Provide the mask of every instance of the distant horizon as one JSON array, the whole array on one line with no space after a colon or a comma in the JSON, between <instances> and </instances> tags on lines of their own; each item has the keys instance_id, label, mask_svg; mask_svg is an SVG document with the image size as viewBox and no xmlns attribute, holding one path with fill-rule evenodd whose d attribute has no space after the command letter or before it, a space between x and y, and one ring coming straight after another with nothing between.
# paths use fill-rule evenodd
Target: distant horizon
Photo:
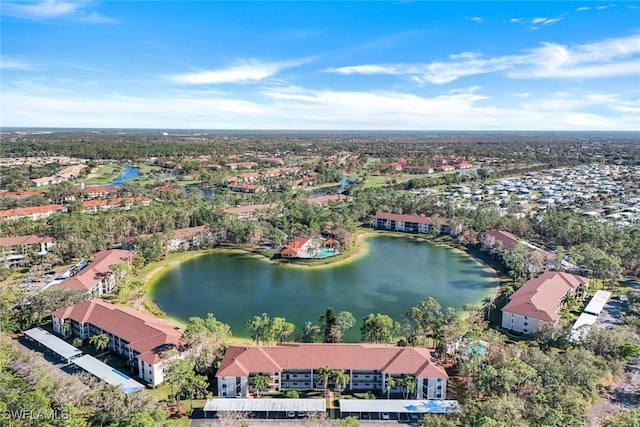
<instances>
[{"instance_id":1,"label":"distant horizon","mask_svg":"<svg viewBox=\"0 0 640 427\"><path fill-rule=\"evenodd\" d=\"M512 133L581 133L585 134L596 133L636 133L640 134L640 130L538 130L524 129L502 130L497 129L493 130L489 129L484 130L462 129L458 130L452 129L399 129L395 130L385 129L239 129L193 128L149 128L141 127L137 128L119 127L60 127L38 126L6 126L0 128L0 133L22 131L49 131L53 132L78 131L86 131L125 132L125 131L166 133L177 132L206 132L221 133L225 132L242 133L249 133L253 132L264 133L293 133L297 132L306 133L432 133L436 134L469 133L478 133L482 134L503 133L507 134Z\"/></svg>"},{"instance_id":2,"label":"distant horizon","mask_svg":"<svg viewBox=\"0 0 640 427\"><path fill-rule=\"evenodd\" d=\"M231 129L271 131L421 131L440 128L455 131L640 131L640 0L610 3L588 0L534 2L514 1L411 1L304 2L134 1L3 0L0 10L0 127L127 129Z\"/></svg>"}]
</instances>

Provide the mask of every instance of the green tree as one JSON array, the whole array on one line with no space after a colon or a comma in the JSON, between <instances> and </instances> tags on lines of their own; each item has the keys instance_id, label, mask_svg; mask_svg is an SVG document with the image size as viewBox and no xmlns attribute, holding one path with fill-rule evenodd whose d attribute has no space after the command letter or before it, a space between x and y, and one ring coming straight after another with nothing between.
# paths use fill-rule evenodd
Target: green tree
<instances>
[{"instance_id":1,"label":"green tree","mask_svg":"<svg viewBox=\"0 0 640 427\"><path fill-rule=\"evenodd\" d=\"M328 366L324 366L319 368L317 377L318 381L322 381L324 394L326 397L326 394L328 383L332 375L332 371Z\"/></svg>"},{"instance_id":2,"label":"green tree","mask_svg":"<svg viewBox=\"0 0 640 427\"><path fill-rule=\"evenodd\" d=\"M257 397L261 396L263 390L267 388L269 385L270 380L269 376L258 374L253 377L253 384Z\"/></svg>"},{"instance_id":3,"label":"green tree","mask_svg":"<svg viewBox=\"0 0 640 427\"><path fill-rule=\"evenodd\" d=\"M342 370L334 370L332 373L332 378L333 378L337 393L339 396L350 380L350 376Z\"/></svg>"},{"instance_id":4,"label":"green tree","mask_svg":"<svg viewBox=\"0 0 640 427\"><path fill-rule=\"evenodd\" d=\"M354 417L352 415L340 420L340 427L359 427L360 425L359 421Z\"/></svg>"},{"instance_id":5,"label":"green tree","mask_svg":"<svg viewBox=\"0 0 640 427\"><path fill-rule=\"evenodd\" d=\"M410 395L412 395L416 388L416 382L415 377L411 376L406 376L397 380L397 384L404 389L404 399L408 399Z\"/></svg>"},{"instance_id":6,"label":"green tree","mask_svg":"<svg viewBox=\"0 0 640 427\"><path fill-rule=\"evenodd\" d=\"M616 414L607 419L603 422L602 427L640 427L640 409L632 408L632 409Z\"/></svg>"},{"instance_id":7,"label":"green tree","mask_svg":"<svg viewBox=\"0 0 640 427\"><path fill-rule=\"evenodd\" d=\"M295 330L295 326L293 323L287 322L285 318L281 317L274 317L271 321L269 326L271 330L270 335L274 337L277 342L282 342L289 341L293 336Z\"/></svg>"},{"instance_id":8,"label":"green tree","mask_svg":"<svg viewBox=\"0 0 640 427\"><path fill-rule=\"evenodd\" d=\"M71 329L71 321L67 319L67 320L62 321L60 325L60 330L64 336L67 336L69 332Z\"/></svg>"},{"instance_id":9,"label":"green tree","mask_svg":"<svg viewBox=\"0 0 640 427\"><path fill-rule=\"evenodd\" d=\"M146 413L140 413L140 412L121 419L118 424L118 427L156 427L157 423L150 414Z\"/></svg>"},{"instance_id":10,"label":"green tree","mask_svg":"<svg viewBox=\"0 0 640 427\"><path fill-rule=\"evenodd\" d=\"M356 322L356 320L351 312L345 311L341 311L336 317L336 326L339 328L341 337L342 338L346 332L354 326Z\"/></svg>"},{"instance_id":11,"label":"green tree","mask_svg":"<svg viewBox=\"0 0 640 427\"><path fill-rule=\"evenodd\" d=\"M98 352L103 350L107 347L109 342L109 336L103 333L101 334L90 336L89 343L95 347Z\"/></svg>"},{"instance_id":12,"label":"green tree","mask_svg":"<svg viewBox=\"0 0 640 427\"><path fill-rule=\"evenodd\" d=\"M299 340L303 343L311 343L316 342L317 337L321 334L321 330L319 326L309 321L307 321L301 330Z\"/></svg>"},{"instance_id":13,"label":"green tree","mask_svg":"<svg viewBox=\"0 0 640 427\"><path fill-rule=\"evenodd\" d=\"M245 330L250 331L252 339L256 342L257 346L258 345L270 342L272 339L270 324L271 324L271 320L267 313L264 313L260 316L255 316L249 321L245 325Z\"/></svg>"},{"instance_id":14,"label":"green tree","mask_svg":"<svg viewBox=\"0 0 640 427\"><path fill-rule=\"evenodd\" d=\"M320 317L320 322L322 326L323 334L323 342L328 343L336 343L341 341L341 332L337 324L337 319L334 311L332 307L328 307L325 314Z\"/></svg>"},{"instance_id":15,"label":"green tree","mask_svg":"<svg viewBox=\"0 0 640 427\"><path fill-rule=\"evenodd\" d=\"M361 328L361 333L362 341L373 343L387 343L391 341L394 333L400 329L399 324L388 316L380 313L375 314L371 313L363 319L363 324Z\"/></svg>"},{"instance_id":16,"label":"green tree","mask_svg":"<svg viewBox=\"0 0 640 427\"><path fill-rule=\"evenodd\" d=\"M390 397L390 391L396 386L396 382L394 378L390 375L385 378L384 388L384 392L386 393L388 400Z\"/></svg>"},{"instance_id":17,"label":"green tree","mask_svg":"<svg viewBox=\"0 0 640 427\"><path fill-rule=\"evenodd\" d=\"M213 374L224 353L226 344L231 335L231 330L229 326L217 320L212 313L208 313L205 319L198 317L190 317L184 333L186 343L189 348L188 357L193 361L195 372L199 374L209 375Z\"/></svg>"}]
</instances>

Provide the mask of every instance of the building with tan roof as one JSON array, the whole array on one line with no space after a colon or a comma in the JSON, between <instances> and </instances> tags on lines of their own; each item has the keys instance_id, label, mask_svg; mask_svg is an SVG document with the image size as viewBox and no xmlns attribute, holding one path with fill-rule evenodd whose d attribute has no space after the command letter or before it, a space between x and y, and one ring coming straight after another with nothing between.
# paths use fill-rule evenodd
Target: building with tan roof
<instances>
[{"instance_id":1,"label":"building with tan roof","mask_svg":"<svg viewBox=\"0 0 640 427\"><path fill-rule=\"evenodd\" d=\"M229 208L217 210L214 213L217 215L222 216L226 214L236 215L240 219L256 219L256 213L268 209L276 209L279 204L271 203L269 204L261 204L240 206Z\"/></svg>"},{"instance_id":2,"label":"building with tan roof","mask_svg":"<svg viewBox=\"0 0 640 427\"><path fill-rule=\"evenodd\" d=\"M175 357L180 357L182 333L180 329L163 320L140 312L129 307L112 305L98 298L58 310L52 313L53 327L55 332L65 337L76 336L86 340L94 335L105 334L109 337L107 347L129 361L133 375L137 376L153 386L161 384L164 380L164 367L167 361ZM72 326L67 330L60 326L68 320Z\"/></svg>"},{"instance_id":3,"label":"building with tan roof","mask_svg":"<svg viewBox=\"0 0 640 427\"><path fill-rule=\"evenodd\" d=\"M510 331L527 334L532 334L542 322L555 323L560 317L560 310L565 296L570 295L580 298L584 297L589 283L589 279L578 275L555 271L548 271L528 281L512 294L508 303L502 308L502 328Z\"/></svg>"},{"instance_id":4,"label":"building with tan roof","mask_svg":"<svg viewBox=\"0 0 640 427\"><path fill-rule=\"evenodd\" d=\"M39 235L25 235L27 236L5 237L0 238L0 260L10 266L16 266L23 262L29 255L42 256L46 255L56 242L55 238L49 236Z\"/></svg>"},{"instance_id":5,"label":"building with tan roof","mask_svg":"<svg viewBox=\"0 0 640 427\"><path fill-rule=\"evenodd\" d=\"M373 228L390 230L395 231L422 233L428 233L433 225L432 219L426 216L420 215L411 215L388 213L382 212L373 217L371 224Z\"/></svg>"},{"instance_id":6,"label":"building with tan roof","mask_svg":"<svg viewBox=\"0 0 640 427\"><path fill-rule=\"evenodd\" d=\"M269 390L280 391L291 389L322 389L324 385L318 374L320 368L340 369L350 376L346 388L355 391L375 391L383 393L385 381L390 377L396 379L412 375L416 380L416 387L412 397L418 399L445 399L448 377L447 373L434 354L432 349L412 347L399 347L377 344L280 344L273 346L231 346L227 350L216 375L218 382L218 397L245 397L254 391L253 379L257 374L270 376ZM394 388L392 392L401 392L401 388ZM329 386L334 387L330 380Z\"/></svg>"},{"instance_id":7,"label":"building with tan roof","mask_svg":"<svg viewBox=\"0 0 640 427\"><path fill-rule=\"evenodd\" d=\"M113 268L114 265L121 264L129 264L131 260L131 252L126 250L116 249L98 251L94 256L94 260L74 275L60 282L59 286L72 289L85 291L93 296L98 297L115 289L117 282L119 278Z\"/></svg>"}]
</instances>

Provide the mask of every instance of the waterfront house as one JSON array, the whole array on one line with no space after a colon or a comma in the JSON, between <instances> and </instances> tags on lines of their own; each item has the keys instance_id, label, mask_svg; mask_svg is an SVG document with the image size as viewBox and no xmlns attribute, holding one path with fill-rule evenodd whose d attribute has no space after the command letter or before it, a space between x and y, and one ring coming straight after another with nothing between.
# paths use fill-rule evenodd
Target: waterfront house
<instances>
[{"instance_id":1,"label":"waterfront house","mask_svg":"<svg viewBox=\"0 0 640 427\"><path fill-rule=\"evenodd\" d=\"M290 389L323 389L324 383L318 376L320 368L341 369L349 376L349 381L346 385L346 389L359 392L368 391L384 393L385 382L391 377L395 380L412 375L416 381L416 388L410 397L417 399L446 399L448 375L431 348L399 347L377 344L281 344L273 346L232 346L228 348L216 374L218 386L218 397L245 397L254 392L253 379L256 375L266 375L270 380L268 390L279 392ZM391 392L402 393L401 387L395 387ZM329 387L335 386L330 379Z\"/></svg>"},{"instance_id":2,"label":"waterfront house","mask_svg":"<svg viewBox=\"0 0 640 427\"><path fill-rule=\"evenodd\" d=\"M577 275L555 271L547 271L544 273L528 281L509 297L509 302L502 308L502 328L517 333L532 334L541 323L556 323L560 317L560 311L564 298L569 295L579 298L584 298L590 279Z\"/></svg>"},{"instance_id":3,"label":"waterfront house","mask_svg":"<svg viewBox=\"0 0 640 427\"><path fill-rule=\"evenodd\" d=\"M389 213L379 213L373 217L371 224L373 228L390 230L395 231L422 233L428 233L433 225L432 219L426 216L420 215L409 215Z\"/></svg>"},{"instance_id":4,"label":"waterfront house","mask_svg":"<svg viewBox=\"0 0 640 427\"><path fill-rule=\"evenodd\" d=\"M178 357L182 357L182 332L176 327L165 321L124 306L117 306L106 302L100 299L94 299L82 303L57 310L52 313L53 327L54 331L66 338L75 336L83 339L87 339L94 335L106 334L109 338L107 348L127 360L133 374L153 386L161 384L164 380L164 370L168 361ZM61 326L66 322L71 322L71 327L67 329Z\"/></svg>"}]
</instances>

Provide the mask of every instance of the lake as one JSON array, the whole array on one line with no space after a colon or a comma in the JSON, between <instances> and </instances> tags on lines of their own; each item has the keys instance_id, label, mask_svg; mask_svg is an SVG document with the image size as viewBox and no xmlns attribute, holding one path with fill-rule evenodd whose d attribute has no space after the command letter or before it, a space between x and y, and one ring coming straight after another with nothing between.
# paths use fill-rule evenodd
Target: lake
<instances>
[{"instance_id":1,"label":"lake","mask_svg":"<svg viewBox=\"0 0 640 427\"><path fill-rule=\"evenodd\" d=\"M305 268L274 264L262 258L236 252L215 252L188 260L168 270L154 281L152 300L168 315L185 321L191 316L205 317L210 311L219 320L230 325L234 336L248 337L243 325L254 316L266 312L272 317L284 317L298 327L308 321L317 322L328 306L332 306L337 313L343 310L350 311L359 323L345 335L345 341L359 342L361 320L370 313L385 313L401 323L403 314L422 299L431 296L437 299L444 308L450 306L460 312L464 303L478 303L499 285L495 274L467 255L444 246L399 237L371 236L364 240L366 252L353 260L343 264L318 268Z\"/></svg>"},{"instance_id":2,"label":"lake","mask_svg":"<svg viewBox=\"0 0 640 427\"><path fill-rule=\"evenodd\" d=\"M139 169L135 167L125 165L123 168L123 173L120 175L114 178L109 186L112 187L118 187L123 185L126 180L135 179L141 175Z\"/></svg>"}]
</instances>

